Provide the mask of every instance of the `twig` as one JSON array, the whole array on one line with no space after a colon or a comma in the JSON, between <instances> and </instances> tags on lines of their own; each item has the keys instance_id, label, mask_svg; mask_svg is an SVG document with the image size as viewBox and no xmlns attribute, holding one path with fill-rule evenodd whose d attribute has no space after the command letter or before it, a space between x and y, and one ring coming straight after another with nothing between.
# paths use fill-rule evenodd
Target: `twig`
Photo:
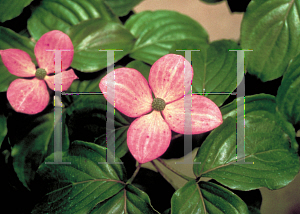
<instances>
[{"instance_id":1,"label":"twig","mask_svg":"<svg viewBox=\"0 0 300 214\"><path fill-rule=\"evenodd\" d=\"M141 166L140 162L132 176L126 183L127 184L131 184L134 179L138 173L141 167Z\"/></svg>"}]
</instances>

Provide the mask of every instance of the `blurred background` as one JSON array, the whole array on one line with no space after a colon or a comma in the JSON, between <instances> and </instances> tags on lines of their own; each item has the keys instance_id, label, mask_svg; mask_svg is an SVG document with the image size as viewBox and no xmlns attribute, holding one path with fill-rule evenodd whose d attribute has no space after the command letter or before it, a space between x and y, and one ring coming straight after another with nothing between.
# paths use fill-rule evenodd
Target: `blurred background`
<instances>
[{"instance_id":1,"label":"blurred background","mask_svg":"<svg viewBox=\"0 0 300 214\"><path fill-rule=\"evenodd\" d=\"M210 41L213 41L223 39L231 39L237 41L239 40L240 32L240 27L243 16L243 13L231 13L226 1L216 4L207 4L197 0L145 0L133 9L137 12L148 10L154 11L155 10L170 10L179 12L188 16L199 22L206 30L209 35ZM300 214L300 173L298 176L287 186L281 189L272 191L265 188L260 189L263 199L261 207L261 214ZM175 159L165 160L169 165L194 178L192 167L181 164L175 164L175 162L182 162L184 159ZM164 172L171 178L174 185L178 187L182 187L186 181L169 171ZM150 163L142 164L142 167L151 169L157 171ZM194 158L196 154L196 149L190 154ZM163 167L156 161L157 165L162 169Z\"/></svg>"}]
</instances>

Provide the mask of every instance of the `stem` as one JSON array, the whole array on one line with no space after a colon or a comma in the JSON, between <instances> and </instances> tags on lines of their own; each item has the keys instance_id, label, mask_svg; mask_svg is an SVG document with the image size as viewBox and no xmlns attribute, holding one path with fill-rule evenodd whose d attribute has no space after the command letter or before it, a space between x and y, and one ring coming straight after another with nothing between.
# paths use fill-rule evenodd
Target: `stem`
<instances>
[{"instance_id":1,"label":"stem","mask_svg":"<svg viewBox=\"0 0 300 214\"><path fill-rule=\"evenodd\" d=\"M158 167L154 162L155 161L151 161L152 164L164 179L171 184L174 188L175 189L177 190L178 189L180 188L175 184L174 184L172 180L165 175Z\"/></svg>"},{"instance_id":2,"label":"stem","mask_svg":"<svg viewBox=\"0 0 300 214\"><path fill-rule=\"evenodd\" d=\"M184 179L188 181L193 180L194 180L194 179L179 172L174 169L165 163L162 159L158 158L157 159L158 161L167 168L171 171Z\"/></svg>"},{"instance_id":3,"label":"stem","mask_svg":"<svg viewBox=\"0 0 300 214\"><path fill-rule=\"evenodd\" d=\"M172 138L171 140L173 140L182 136L184 134L178 134L173 137Z\"/></svg>"},{"instance_id":4,"label":"stem","mask_svg":"<svg viewBox=\"0 0 300 214\"><path fill-rule=\"evenodd\" d=\"M127 184L131 184L134 179L138 173L141 167L141 166L140 162L132 176L126 183Z\"/></svg>"}]
</instances>

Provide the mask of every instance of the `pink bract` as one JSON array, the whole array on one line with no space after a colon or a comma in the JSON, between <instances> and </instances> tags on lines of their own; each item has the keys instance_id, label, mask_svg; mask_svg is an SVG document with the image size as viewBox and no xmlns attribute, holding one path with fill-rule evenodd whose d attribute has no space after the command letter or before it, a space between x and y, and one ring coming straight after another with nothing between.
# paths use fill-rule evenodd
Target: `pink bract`
<instances>
[{"instance_id":1,"label":"pink bract","mask_svg":"<svg viewBox=\"0 0 300 214\"><path fill-rule=\"evenodd\" d=\"M53 90L55 89L54 80L54 75L48 77L48 74L54 74L55 70L54 49L59 50L69 50L67 51L61 51L62 71L60 75L62 80L62 92L63 91L67 90L75 79L78 79L73 70L74 69L65 70L70 66L73 59L74 49L72 42L69 36L58 30L54 30L43 35L38 41L35 46L34 51L39 67L47 71L47 75L43 80L37 79L35 76L36 68L29 55L24 51L17 49L11 49L1 50L0 53L2 60L4 64L10 73L19 77L28 77L32 79L18 79L13 81L8 88L7 93L7 99L14 110L21 113L30 114L37 114L45 109L49 102L49 94L47 90L47 83L49 88ZM61 86L58 86L59 91Z\"/></svg>"},{"instance_id":2,"label":"pink bract","mask_svg":"<svg viewBox=\"0 0 300 214\"><path fill-rule=\"evenodd\" d=\"M162 57L154 63L150 70L149 79L149 85L145 78L137 70L130 68L121 68L117 69L107 75L100 81L99 86L108 102L114 105L114 101L107 96L107 87L112 87L106 83L109 74L110 78L113 74L115 78L115 107L124 114L130 117L139 117L131 123L127 133L127 144L130 152L139 163L145 163L153 160L161 156L168 149L171 139L171 130L184 135L184 123L185 119L184 100L184 96L190 89L184 85L191 85L193 76L193 70L189 62L181 55L169 54ZM192 95L192 106L191 110L192 126L192 132L187 134L200 134L211 130L223 123L221 111L213 101L203 96L197 95ZM164 99L166 103L165 109L160 112L152 109L152 91L156 98Z\"/></svg>"}]
</instances>

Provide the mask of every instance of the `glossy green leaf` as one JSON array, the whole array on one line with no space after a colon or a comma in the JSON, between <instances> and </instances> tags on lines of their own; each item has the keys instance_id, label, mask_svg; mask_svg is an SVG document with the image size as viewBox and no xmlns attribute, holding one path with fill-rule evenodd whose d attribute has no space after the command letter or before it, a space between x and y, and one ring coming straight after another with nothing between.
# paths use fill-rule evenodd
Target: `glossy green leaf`
<instances>
[{"instance_id":1,"label":"glossy green leaf","mask_svg":"<svg viewBox=\"0 0 300 214\"><path fill-rule=\"evenodd\" d=\"M224 92L231 93L235 90L237 86L237 52L228 50L237 50L241 49L237 44L237 43L231 40L220 40L210 43L208 47L198 46L194 42L187 44L186 48L191 50L196 48L201 51L192 51L192 64L194 72L193 80L192 85L192 92L198 94L203 95L203 93L219 93L217 94L205 94L205 96L210 99L216 103L216 105L221 106L230 95L228 94L219 94ZM179 55L185 56L185 52L172 52ZM177 48L181 47L183 49L185 48L177 45ZM241 80L239 80L238 84L239 84Z\"/></svg>"},{"instance_id":2,"label":"glossy green leaf","mask_svg":"<svg viewBox=\"0 0 300 214\"><path fill-rule=\"evenodd\" d=\"M138 60L135 60L131 62L126 65L126 67L131 68L133 68L139 71L146 79L148 81L150 70L151 67L143 62Z\"/></svg>"},{"instance_id":3,"label":"glossy green leaf","mask_svg":"<svg viewBox=\"0 0 300 214\"><path fill-rule=\"evenodd\" d=\"M31 16L28 20L28 29L32 37L37 40L44 34L52 30L59 30L66 33L70 27L79 23L83 21L88 20L94 18L99 18L101 17L106 20L111 20L118 21L118 18L114 16L112 12L102 0L46 0L42 0L40 4L33 12Z\"/></svg>"},{"instance_id":4,"label":"glossy green leaf","mask_svg":"<svg viewBox=\"0 0 300 214\"><path fill-rule=\"evenodd\" d=\"M278 90L276 98L278 109L283 115L287 120L293 124L296 124L300 122L300 67L300 55L298 55L293 61L290 65L287 71L284 75L281 85Z\"/></svg>"},{"instance_id":5,"label":"glossy green leaf","mask_svg":"<svg viewBox=\"0 0 300 214\"><path fill-rule=\"evenodd\" d=\"M19 179L25 187L29 189L31 183L35 176L35 172L39 165L40 165L47 154L51 153L54 149L53 141L54 141L53 134L54 136L54 113L50 113L43 115L36 115L32 116L26 115L16 115L8 120L9 137L12 148L11 155L13 158L13 163L14 169ZM68 136L65 130L62 130L62 148L63 150L67 149L69 145ZM48 147L50 148L48 152Z\"/></svg>"},{"instance_id":6,"label":"glossy green leaf","mask_svg":"<svg viewBox=\"0 0 300 214\"><path fill-rule=\"evenodd\" d=\"M107 52L98 50L123 50L121 51L115 51L115 63L131 51L135 40L131 33L120 24L114 22L103 20L98 18L82 22L77 25L72 27L68 33L73 43L74 47L74 56L73 61L71 66L81 71L86 72L93 72L107 67Z\"/></svg>"},{"instance_id":7,"label":"glossy green leaf","mask_svg":"<svg viewBox=\"0 0 300 214\"><path fill-rule=\"evenodd\" d=\"M106 148L90 143L80 141L76 141L72 143L68 152L63 152L62 161L65 162L71 162L71 164L42 164L39 168L37 172L44 182L50 183L55 181L56 185L50 186L51 190L44 198L42 202L38 203L35 207L32 213L89 213L97 204L114 195L124 188L125 170L124 166L120 164L98 164L98 162L106 162ZM46 161L52 162L54 158L53 154L46 158Z\"/></svg>"},{"instance_id":8,"label":"glossy green leaf","mask_svg":"<svg viewBox=\"0 0 300 214\"><path fill-rule=\"evenodd\" d=\"M247 96L245 100L244 101L246 105L247 103L247 108L245 108L241 102L239 102L240 106L237 106L237 101L239 101L244 98L237 98L237 100L232 102L227 105L222 107L221 110L223 116L223 120L224 120L229 117L233 117L236 118L237 111L238 109L239 114L244 114L244 107L245 109L245 114L249 113L253 111L267 111L274 115L275 115L275 119L278 126L280 126L282 130L286 135L286 136L289 140L292 148L296 150L297 152L298 147L297 140L296 142L295 135L295 129L294 129L292 124L288 122L283 118L281 113L277 111L276 105L276 101L274 96L267 94L258 94L251 96Z\"/></svg>"},{"instance_id":9,"label":"glossy green leaf","mask_svg":"<svg viewBox=\"0 0 300 214\"><path fill-rule=\"evenodd\" d=\"M144 0L125 0L127 1L121 0L104 0L104 1L111 9L116 15L120 16L124 16L128 14L133 8L141 2Z\"/></svg>"},{"instance_id":10,"label":"glossy green leaf","mask_svg":"<svg viewBox=\"0 0 300 214\"><path fill-rule=\"evenodd\" d=\"M181 188L176 191L173 196L171 200L171 214L175 214L180 213L185 214L200 214L204 213L223 214L221 213L228 214L226 213L235 214L247 214L248 210L247 206L242 199L232 192L216 184L209 182L200 182L198 185L195 180L192 180L187 183Z\"/></svg>"},{"instance_id":11,"label":"glossy green leaf","mask_svg":"<svg viewBox=\"0 0 300 214\"><path fill-rule=\"evenodd\" d=\"M33 42L29 39L16 33L13 31L7 28L0 26L0 50L9 49L13 48L14 49L20 49L24 51L29 54L33 62L36 64L36 61L35 56L33 51L34 49L35 43ZM17 76L11 74L4 65L0 56L0 77L1 75L0 82L0 92L8 91L7 90L8 87L12 81L18 78Z\"/></svg>"},{"instance_id":12,"label":"glossy green leaf","mask_svg":"<svg viewBox=\"0 0 300 214\"><path fill-rule=\"evenodd\" d=\"M33 0L14 1L8 0L1 0L0 5L0 22L4 22L8 20L12 19L18 16L22 13L24 7L28 6Z\"/></svg>"},{"instance_id":13,"label":"glossy green leaf","mask_svg":"<svg viewBox=\"0 0 300 214\"><path fill-rule=\"evenodd\" d=\"M199 43L208 43L208 35L204 28L197 22L189 17L174 11L159 10L157 11L145 11L131 16L125 24L125 26L137 39L131 52L130 56L135 59L143 61L147 63L152 64L161 57L169 53L176 50L173 46L178 43L186 41L195 41Z\"/></svg>"},{"instance_id":14,"label":"glossy green leaf","mask_svg":"<svg viewBox=\"0 0 300 214\"><path fill-rule=\"evenodd\" d=\"M288 133L292 129L291 124L284 124L276 112L276 105L275 98L270 95L253 95L255 96L246 97L245 112L245 157L238 157L239 160L245 160L245 162L250 162L255 164L233 164L236 160L236 117L231 117L235 114L236 110L232 110L232 113L225 114L225 119L222 125L211 132L198 151L194 160L202 164L195 164L193 168L195 175L213 178L220 183L230 188L245 191L265 187L269 189L277 189L285 186L291 182L299 171L299 159L296 153L295 145L290 143L291 140L295 140L295 134ZM235 100L229 105L233 106L237 104ZM291 125L284 128L283 125Z\"/></svg>"},{"instance_id":15,"label":"glossy green leaf","mask_svg":"<svg viewBox=\"0 0 300 214\"><path fill-rule=\"evenodd\" d=\"M140 214L157 214L158 212L151 206L149 197L146 193L140 190L134 186L132 185L127 185L125 189L112 197L103 202L99 203L92 211L90 214L98 214L117 213Z\"/></svg>"},{"instance_id":16,"label":"glossy green leaf","mask_svg":"<svg viewBox=\"0 0 300 214\"><path fill-rule=\"evenodd\" d=\"M4 115L0 114L0 149L2 144L2 143L7 133L7 126L6 117Z\"/></svg>"},{"instance_id":17,"label":"glossy green leaf","mask_svg":"<svg viewBox=\"0 0 300 214\"><path fill-rule=\"evenodd\" d=\"M127 133L129 126L122 126L122 127L115 129L115 132L114 139L112 134L113 132L114 131L110 131L108 134L108 137L106 133L102 135L98 138L95 141L95 143L101 146L106 147L107 147L107 143L111 137L112 138L113 138L115 142L115 147L114 145L115 151L115 156L117 156L119 158L123 157L128 151L127 140Z\"/></svg>"},{"instance_id":18,"label":"glossy green leaf","mask_svg":"<svg viewBox=\"0 0 300 214\"><path fill-rule=\"evenodd\" d=\"M299 53L300 44L299 40L300 34L300 21L299 17L300 5L300 0L275 0L271 1L259 0L252 0L249 4L245 13L241 27L241 45L243 49L252 49L253 51L246 51L245 55L246 61L246 68L250 74L254 74L264 82L272 80L282 76L290 61L294 57Z\"/></svg>"}]
</instances>

